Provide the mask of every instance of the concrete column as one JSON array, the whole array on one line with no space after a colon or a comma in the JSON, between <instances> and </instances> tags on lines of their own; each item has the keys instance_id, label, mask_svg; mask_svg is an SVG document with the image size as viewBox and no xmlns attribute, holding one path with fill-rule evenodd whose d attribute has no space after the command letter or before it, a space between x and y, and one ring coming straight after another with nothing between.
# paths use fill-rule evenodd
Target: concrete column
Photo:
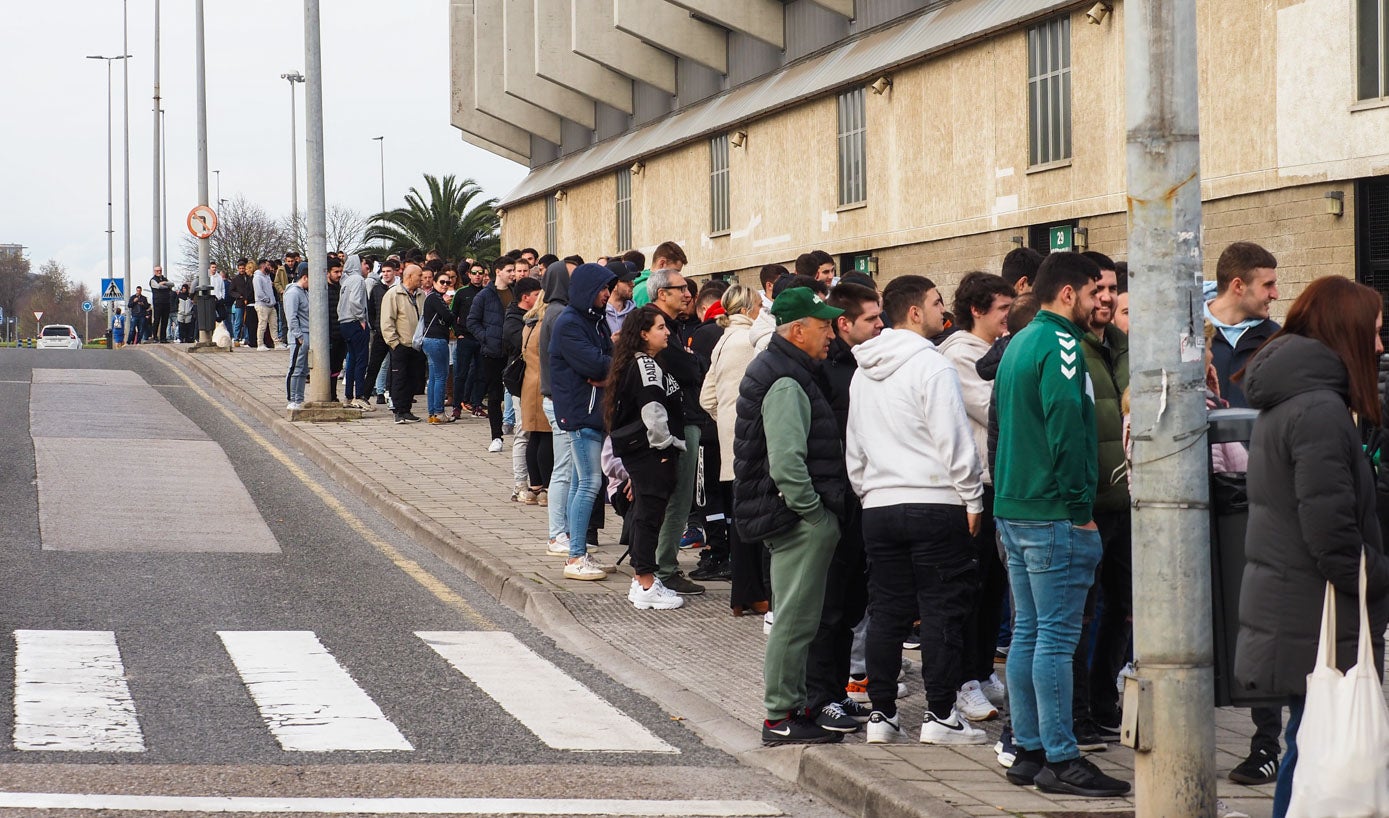
<instances>
[{"instance_id":1,"label":"concrete column","mask_svg":"<svg viewBox=\"0 0 1389 818\"><path fill-rule=\"evenodd\" d=\"M573 0L527 0L534 5L535 23L536 75L629 114L634 113L632 81L594 61L583 59L571 50L572 34Z\"/></svg>"},{"instance_id":2,"label":"concrete column","mask_svg":"<svg viewBox=\"0 0 1389 818\"><path fill-rule=\"evenodd\" d=\"M727 36L723 30L693 18L688 11L665 0L612 0L615 26L620 30L645 41L654 47L667 49L678 43L678 56L701 64L722 74L727 74Z\"/></svg>"},{"instance_id":3,"label":"concrete column","mask_svg":"<svg viewBox=\"0 0 1389 818\"><path fill-rule=\"evenodd\" d=\"M503 21L503 87L507 94L531 103L591 130L596 124L594 100L563 86L540 77L536 72L536 25L535 8L532 0L514 0L500 4ZM483 17L483 8L490 4L480 4L478 15Z\"/></svg>"},{"instance_id":4,"label":"concrete column","mask_svg":"<svg viewBox=\"0 0 1389 818\"><path fill-rule=\"evenodd\" d=\"M612 0L570 0L571 13L570 30L572 36L570 47L574 53L605 66L632 79L641 81L672 95L676 94L676 65L674 56L616 28Z\"/></svg>"}]
</instances>

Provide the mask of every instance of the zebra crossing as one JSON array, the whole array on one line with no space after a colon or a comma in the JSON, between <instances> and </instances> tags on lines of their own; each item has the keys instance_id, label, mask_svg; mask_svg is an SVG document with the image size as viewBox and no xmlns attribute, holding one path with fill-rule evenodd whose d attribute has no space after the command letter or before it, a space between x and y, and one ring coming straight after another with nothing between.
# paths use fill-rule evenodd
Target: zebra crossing
<instances>
[{"instance_id":1,"label":"zebra crossing","mask_svg":"<svg viewBox=\"0 0 1389 818\"><path fill-rule=\"evenodd\" d=\"M416 748L313 631L217 631L221 645L270 734L285 752L344 752L409 753ZM132 696L115 631L15 630L13 749L20 751L138 753L147 751L138 702ZM423 631L413 634L545 745L560 751L675 754L681 752L506 631Z\"/></svg>"}]
</instances>

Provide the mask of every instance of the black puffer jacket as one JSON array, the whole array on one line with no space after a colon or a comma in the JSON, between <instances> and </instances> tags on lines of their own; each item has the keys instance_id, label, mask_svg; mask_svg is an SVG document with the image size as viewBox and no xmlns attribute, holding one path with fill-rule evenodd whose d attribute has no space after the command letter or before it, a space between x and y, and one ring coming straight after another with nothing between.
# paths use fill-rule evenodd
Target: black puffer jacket
<instances>
[{"instance_id":1,"label":"black puffer jacket","mask_svg":"<svg viewBox=\"0 0 1389 818\"><path fill-rule=\"evenodd\" d=\"M1384 554L1375 507L1375 477L1348 409L1348 374L1338 355L1317 340L1288 334L1260 349L1248 364L1243 385L1250 406L1260 410L1251 441L1248 474L1249 519L1245 545L1247 564L1242 578L1235 669L1236 680L1249 691L1275 695L1304 695L1306 676L1313 668L1317 649L1325 585L1329 579L1337 590L1337 664L1343 671L1355 663L1358 629L1358 567L1362 549L1367 555L1370 618L1377 666L1383 665L1383 636L1389 617L1389 559Z\"/></svg>"},{"instance_id":2,"label":"black puffer jacket","mask_svg":"<svg viewBox=\"0 0 1389 818\"><path fill-rule=\"evenodd\" d=\"M774 383L782 378L792 378L807 395L811 406L811 419L807 445L806 466L814 488L827 511L843 518L848 484L844 456L833 411L822 393L815 376L816 362L780 335L773 335L767 348L751 362L741 383L736 408L734 451L735 462L734 515L740 534L746 541L760 541L787 531L801 521L800 516L785 504L771 476L762 413L762 400Z\"/></svg>"},{"instance_id":3,"label":"black puffer jacket","mask_svg":"<svg viewBox=\"0 0 1389 818\"><path fill-rule=\"evenodd\" d=\"M989 409L987 431L987 463L990 474L995 473L997 446L999 434L999 426L997 410L998 404L998 387L996 376L1007 348L1013 335L1005 335L996 340L988 352L983 355L975 364L976 371L983 380L994 382Z\"/></svg>"},{"instance_id":4,"label":"black puffer jacket","mask_svg":"<svg viewBox=\"0 0 1389 818\"><path fill-rule=\"evenodd\" d=\"M836 334L830 345L827 357L820 367L820 374L823 381L822 387L836 417L841 439L846 439L849 408L849 390L854 375L858 368L858 364L851 347Z\"/></svg>"}]
</instances>

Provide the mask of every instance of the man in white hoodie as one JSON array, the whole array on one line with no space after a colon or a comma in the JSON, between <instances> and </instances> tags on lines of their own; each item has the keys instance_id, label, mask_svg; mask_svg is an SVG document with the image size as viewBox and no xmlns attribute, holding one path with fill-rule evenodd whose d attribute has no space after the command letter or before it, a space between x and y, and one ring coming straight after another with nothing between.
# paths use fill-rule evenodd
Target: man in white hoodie
<instances>
[{"instance_id":1,"label":"man in white hoodie","mask_svg":"<svg viewBox=\"0 0 1389 818\"><path fill-rule=\"evenodd\" d=\"M903 643L919 610L927 706L919 741L931 744L985 744L987 737L956 711L965 624L975 595L977 565L970 539L980 524L983 491L982 468L964 406L957 370L928 339L944 330L944 303L934 284L922 275L896 277L883 291L883 316L892 328L853 349L860 367L851 384L845 460L851 486L862 502L864 543L869 565L870 624L867 639L868 692L872 703L867 739L870 744L905 740L896 707L897 681Z\"/></svg>"}]
</instances>

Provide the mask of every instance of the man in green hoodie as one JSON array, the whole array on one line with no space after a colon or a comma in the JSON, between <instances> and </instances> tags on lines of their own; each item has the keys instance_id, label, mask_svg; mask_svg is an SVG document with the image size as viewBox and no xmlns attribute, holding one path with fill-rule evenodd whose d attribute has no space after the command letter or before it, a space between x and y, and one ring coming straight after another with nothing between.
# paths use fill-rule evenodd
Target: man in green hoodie
<instances>
[{"instance_id":1,"label":"man in green hoodie","mask_svg":"<svg viewBox=\"0 0 1389 818\"><path fill-rule=\"evenodd\" d=\"M1093 514L1099 472L1094 390L1082 347L1094 307L1100 272L1096 263L1074 252L1051 253L1039 268L1033 289L1042 305L1038 316L1012 340L999 369L999 434L995 480L995 517L1005 547L1016 615L1007 673L1017 758L1006 775L1013 784L1084 797L1110 797L1128 793L1129 783L1109 777L1080 755L1072 723L1072 659L1080 636L1083 608L1103 549Z\"/></svg>"},{"instance_id":2,"label":"man in green hoodie","mask_svg":"<svg viewBox=\"0 0 1389 818\"><path fill-rule=\"evenodd\" d=\"M655 300L647 285L652 272L656 270L670 269L679 274L688 261L687 257L680 245L672 241L666 241L659 245L653 255L651 268L643 271L632 284L633 291L632 302L639 308Z\"/></svg>"}]
</instances>

